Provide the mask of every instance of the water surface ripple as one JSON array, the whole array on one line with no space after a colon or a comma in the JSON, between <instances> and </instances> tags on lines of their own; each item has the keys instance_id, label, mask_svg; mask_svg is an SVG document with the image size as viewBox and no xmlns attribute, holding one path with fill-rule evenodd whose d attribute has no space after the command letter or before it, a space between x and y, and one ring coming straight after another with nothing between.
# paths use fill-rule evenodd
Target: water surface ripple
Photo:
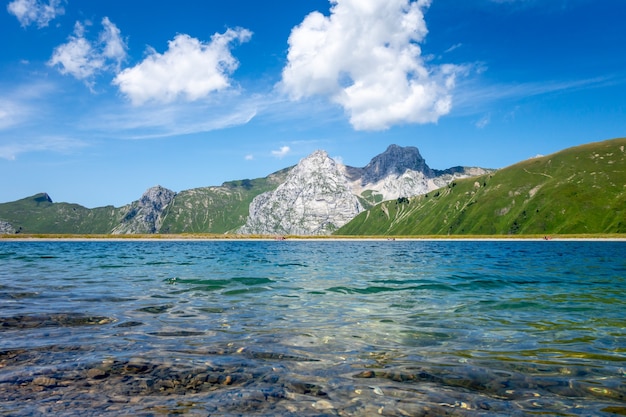
<instances>
[{"instance_id":1,"label":"water surface ripple","mask_svg":"<svg viewBox=\"0 0 626 417\"><path fill-rule=\"evenodd\" d=\"M0 415L183 415L392 416L523 416L527 415L594 416L626 415L626 244L622 242L536 241L46 241L26 242L0 241Z\"/></svg>"}]
</instances>

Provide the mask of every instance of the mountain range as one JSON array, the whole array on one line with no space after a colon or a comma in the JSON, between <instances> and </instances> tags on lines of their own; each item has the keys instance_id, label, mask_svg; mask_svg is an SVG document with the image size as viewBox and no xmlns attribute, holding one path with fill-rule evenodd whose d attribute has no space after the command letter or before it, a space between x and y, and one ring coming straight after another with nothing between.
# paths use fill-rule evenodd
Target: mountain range
<instances>
[{"instance_id":1,"label":"mountain range","mask_svg":"<svg viewBox=\"0 0 626 417\"><path fill-rule=\"evenodd\" d=\"M151 187L136 201L121 207L108 206L89 209L77 204L55 203L48 194L42 193L12 202L0 204L0 233L120 234L231 233L262 235L329 235L345 225L357 215L383 201L420 195L437 189L459 179L491 173L495 170L473 167L455 167L444 170L436 170L429 167L417 148L391 145L381 154L374 157L366 167L358 168L344 165L329 157L325 151L319 150L304 158L295 166L289 167L262 178L231 181L218 186L210 186L175 192L160 186Z\"/></svg>"}]
</instances>

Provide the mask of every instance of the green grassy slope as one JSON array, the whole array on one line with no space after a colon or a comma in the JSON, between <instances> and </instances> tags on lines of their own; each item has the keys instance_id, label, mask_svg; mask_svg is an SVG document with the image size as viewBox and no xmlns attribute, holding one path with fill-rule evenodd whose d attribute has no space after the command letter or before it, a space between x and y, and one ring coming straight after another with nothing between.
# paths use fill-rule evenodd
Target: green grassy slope
<instances>
[{"instance_id":1,"label":"green grassy slope","mask_svg":"<svg viewBox=\"0 0 626 417\"><path fill-rule=\"evenodd\" d=\"M167 209L160 232L165 233L216 233L220 234L230 232L244 225L249 212L249 206L254 197L264 192L275 189L279 184L283 182L291 167L272 174L268 177L250 180L241 180L228 182L219 187L204 187L183 191L177 194L173 202Z\"/></svg>"},{"instance_id":2,"label":"green grassy slope","mask_svg":"<svg viewBox=\"0 0 626 417\"><path fill-rule=\"evenodd\" d=\"M448 186L427 195L394 201L384 202L362 213L334 234L341 235L371 235L526 234L622 233L626 233L626 139L622 138L573 147L548 156L527 160L488 175L456 181Z\"/></svg>"},{"instance_id":3,"label":"green grassy slope","mask_svg":"<svg viewBox=\"0 0 626 417\"><path fill-rule=\"evenodd\" d=\"M228 182L219 187L207 187L188 190L178 193L171 204L167 207L160 233L226 233L244 225L247 217L250 203L254 197L262 193L276 188L284 179L291 168L287 168L263 178ZM0 219L11 224L18 233L33 234L108 234L120 223L128 210L129 206L117 208L111 206L89 209L76 204L62 203L53 203L47 194L41 193L34 196L12 202L0 204Z\"/></svg>"},{"instance_id":4,"label":"green grassy slope","mask_svg":"<svg viewBox=\"0 0 626 417\"><path fill-rule=\"evenodd\" d=\"M120 222L125 208L115 208L111 206L89 209L76 204L62 203L53 203L46 194L41 193L13 202L0 204L0 219L7 221L20 233L65 233L69 234L82 233L92 233L96 234L109 233L115 225Z\"/></svg>"}]
</instances>

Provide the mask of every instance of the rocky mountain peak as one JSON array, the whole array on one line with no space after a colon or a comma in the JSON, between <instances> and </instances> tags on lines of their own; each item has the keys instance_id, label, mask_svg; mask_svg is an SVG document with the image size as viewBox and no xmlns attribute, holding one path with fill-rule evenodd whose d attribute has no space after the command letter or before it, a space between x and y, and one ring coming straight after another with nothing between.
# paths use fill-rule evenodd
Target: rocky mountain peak
<instances>
[{"instance_id":1,"label":"rocky mountain peak","mask_svg":"<svg viewBox=\"0 0 626 417\"><path fill-rule=\"evenodd\" d=\"M140 199L131 204L120 225L115 228L111 233L115 234L148 233L155 233L159 231L163 220L164 210L173 200L176 194L175 192L161 186L157 185L146 190Z\"/></svg>"},{"instance_id":2,"label":"rocky mountain peak","mask_svg":"<svg viewBox=\"0 0 626 417\"><path fill-rule=\"evenodd\" d=\"M343 172L335 161L324 150L318 150L300 161L290 172L285 181L274 190L257 196L250 205L250 213L246 223L238 232L248 234L278 234L323 235L329 234L349 221L363 209L356 196L352 194L350 186Z\"/></svg>"},{"instance_id":3,"label":"rocky mountain peak","mask_svg":"<svg viewBox=\"0 0 626 417\"><path fill-rule=\"evenodd\" d=\"M423 173L425 177L433 177L433 170L427 165L425 160L416 147L403 147L393 144L387 148L385 152L374 157L367 166L363 168L362 184L375 183L391 175L400 176L408 170L415 171Z\"/></svg>"},{"instance_id":4,"label":"rocky mountain peak","mask_svg":"<svg viewBox=\"0 0 626 417\"><path fill-rule=\"evenodd\" d=\"M153 208L157 210L160 210L168 204L169 204L174 197L176 193L175 192L161 186L157 185L146 190L142 196L139 201L139 206Z\"/></svg>"}]
</instances>

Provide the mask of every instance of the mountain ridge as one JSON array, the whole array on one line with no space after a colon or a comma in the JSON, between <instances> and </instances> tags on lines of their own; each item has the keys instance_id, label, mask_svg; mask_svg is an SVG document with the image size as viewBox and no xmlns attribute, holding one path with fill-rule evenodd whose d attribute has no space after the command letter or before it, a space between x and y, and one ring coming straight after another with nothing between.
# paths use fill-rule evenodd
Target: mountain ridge
<instances>
[{"instance_id":1,"label":"mountain ridge","mask_svg":"<svg viewBox=\"0 0 626 417\"><path fill-rule=\"evenodd\" d=\"M476 235L557 234L626 233L626 137L572 147L546 156L528 159L491 173L470 178L456 180L438 190L404 200L386 201L360 214L338 230L336 234L397 236L404 235Z\"/></svg>"},{"instance_id":2,"label":"mountain ridge","mask_svg":"<svg viewBox=\"0 0 626 417\"><path fill-rule=\"evenodd\" d=\"M524 233L523 216L536 217L517 209L528 203L516 200L478 218L469 207L478 207L476 199L455 200L456 207L444 207L424 203L429 196L444 201L447 195L462 190L468 196L511 198L494 191L492 177L501 178L500 171L475 167L456 167L440 170L430 168L416 147L390 145L385 152L375 156L364 168L354 168L333 160L321 149L304 158L297 165L285 168L262 178L228 181L219 186L209 186L175 192L160 186L151 187L137 200L121 207L106 206L88 209L77 204L53 202L49 194L41 193L14 202L0 203L0 233L133 234L211 233L216 234L238 233L272 235L327 235L333 233L362 234L399 234L403 223L408 234L485 233ZM417 201L426 208L449 223L434 229L406 228L414 211L411 205ZM510 190L512 194L541 195L551 187L537 184L527 190L518 181L534 182L523 170L498 187ZM378 209L382 216L393 218L394 227L386 225L374 230L347 230ZM615 160L613 166L596 164L609 156L597 156L594 175L596 179L614 174L607 172L618 166L624 171L623 160ZM590 169L586 160L570 160L570 171L556 170L553 175L566 175L574 179L579 170ZM606 143L623 145L624 138L588 144L589 150L598 147L598 155L609 155L600 148ZM469 227L454 213L460 208L463 216L470 218L477 224L489 224L488 228ZM511 167L545 161L542 157L519 162ZM502 231L504 219L508 219L509 214L519 217ZM541 229L556 234L556 222ZM586 185L593 184L589 177L579 177ZM544 168L539 177L548 178L549 170ZM587 189L573 190L591 197ZM569 180L563 177L559 183L567 184ZM483 193L485 186L491 193ZM436 218L427 221L436 224ZM465 227L455 228L458 223Z\"/></svg>"}]
</instances>

